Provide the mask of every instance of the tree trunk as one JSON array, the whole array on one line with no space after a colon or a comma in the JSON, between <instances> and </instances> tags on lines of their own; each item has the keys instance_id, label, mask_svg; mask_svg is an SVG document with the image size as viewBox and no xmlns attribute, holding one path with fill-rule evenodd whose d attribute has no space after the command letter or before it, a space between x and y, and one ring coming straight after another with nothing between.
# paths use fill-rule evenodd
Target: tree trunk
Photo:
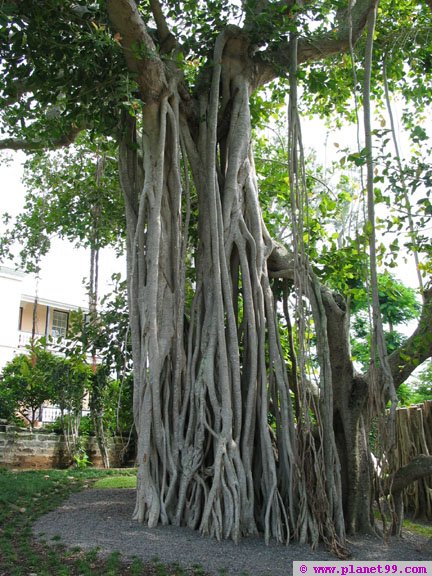
<instances>
[{"instance_id":1,"label":"tree trunk","mask_svg":"<svg viewBox=\"0 0 432 576\"><path fill-rule=\"evenodd\" d=\"M249 100L253 87L246 39L228 31L218 38L208 90L199 97L198 124L189 123L175 86L144 106L142 138L137 132L134 118L125 117L120 154L120 172L127 210L129 299L134 368L134 414L138 437L138 485L135 518L154 527L158 522L186 525L219 538L238 538L261 531L267 542L270 537L286 542L293 537L316 544L321 537L331 544L343 541L344 530L338 506L338 470L334 463L333 434L323 434L323 422L319 421L321 444L316 446L309 419L309 404L301 404L301 426L296 426L288 377L279 339L279 328L266 262L274 247L261 217L251 143ZM198 202L197 239L194 249L195 276L187 287L194 295L187 307L185 301L185 264L190 201L187 166L182 179L180 167L188 162Z\"/></svg>"},{"instance_id":2,"label":"tree trunk","mask_svg":"<svg viewBox=\"0 0 432 576\"><path fill-rule=\"evenodd\" d=\"M91 324L96 324L97 320L99 271L99 225L100 207L96 203L92 208L93 221L90 242L90 273L88 294L89 302L89 316ZM95 380L94 385L91 391L92 398L90 399L91 411L97 443L100 451L103 465L106 469L110 467L109 455L103 422L103 402L101 396L103 390ZM102 158L98 158L96 169L96 185L100 186L103 170L104 162ZM91 348L92 368L94 377L96 380L97 365L96 346L93 344Z\"/></svg>"},{"instance_id":3,"label":"tree trunk","mask_svg":"<svg viewBox=\"0 0 432 576\"><path fill-rule=\"evenodd\" d=\"M138 438L138 490L135 518L153 527L160 521L167 523L174 510L174 488L177 482L178 448L173 450L172 440L179 413L179 390L181 371L174 371L174 367L182 365L184 350L176 342L183 337L181 308L175 306L183 290L180 280L180 203L181 197L177 98L173 96L171 103L166 98L145 108L143 115L144 128L142 139L143 162L140 166L135 149L131 148L131 140L136 137L132 119L126 119L127 124L121 148L120 167L122 184L126 199L128 234L127 244L128 256L129 303L134 369L134 415Z\"/></svg>"},{"instance_id":4,"label":"tree trunk","mask_svg":"<svg viewBox=\"0 0 432 576\"><path fill-rule=\"evenodd\" d=\"M94 222L93 235L90 252L90 268L89 291L89 308L90 320L93 324L97 322L98 285L99 273L99 248L96 248L98 242L97 238L98 230L98 208L96 205L93 210ZM92 397L90 401L92 408L91 413L94 425L95 433L104 468L110 468L109 454L103 422L103 401L101 396L104 388L95 382L91 393ZM93 375L96 379L97 363L96 350L93 345L91 350L92 364ZM99 184L99 168L100 164L98 162L98 169L97 184Z\"/></svg>"},{"instance_id":5,"label":"tree trunk","mask_svg":"<svg viewBox=\"0 0 432 576\"><path fill-rule=\"evenodd\" d=\"M103 419L103 411L99 412L96 412L93 416L94 425L96 438L99 449L101 455L102 461L104 468L109 468L110 466L109 451L107 445L106 436L104 428Z\"/></svg>"},{"instance_id":6,"label":"tree trunk","mask_svg":"<svg viewBox=\"0 0 432 576\"><path fill-rule=\"evenodd\" d=\"M332 374L334 405L334 429L341 466L343 505L346 529L348 533L371 531L373 526L372 503L372 467L369 444L368 382L363 375L355 373L350 352L349 325L349 312L343 299L337 300L326 288L322 289L327 319L327 330L330 352Z\"/></svg>"}]
</instances>

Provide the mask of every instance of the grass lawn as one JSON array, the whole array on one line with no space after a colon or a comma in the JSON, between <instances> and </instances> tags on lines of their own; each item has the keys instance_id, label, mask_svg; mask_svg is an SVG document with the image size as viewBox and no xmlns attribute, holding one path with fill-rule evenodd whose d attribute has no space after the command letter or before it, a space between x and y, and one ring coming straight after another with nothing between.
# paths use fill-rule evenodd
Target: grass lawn
<instances>
[{"instance_id":1,"label":"grass lawn","mask_svg":"<svg viewBox=\"0 0 432 576\"><path fill-rule=\"evenodd\" d=\"M128 475L124 475L120 476L114 475L116 476L108 476L98 479L93 485L94 488L103 489L136 488L136 476Z\"/></svg>"},{"instance_id":2,"label":"grass lawn","mask_svg":"<svg viewBox=\"0 0 432 576\"><path fill-rule=\"evenodd\" d=\"M31 527L37 517L59 506L69 494L90 485L102 488L133 488L136 484L135 470L102 470L89 468L82 470L61 470L27 471L15 472L0 468L0 575L9 576L90 576L94 575L117 576L183 576L191 574L180 567L169 567L159 563L145 564L138 558L128 562L123 561L117 551L104 559L98 557L97 550L85 551L78 549L66 549L62 544L46 545L35 541L32 537ZM200 567L192 573L196 576L205 574Z\"/></svg>"}]
</instances>

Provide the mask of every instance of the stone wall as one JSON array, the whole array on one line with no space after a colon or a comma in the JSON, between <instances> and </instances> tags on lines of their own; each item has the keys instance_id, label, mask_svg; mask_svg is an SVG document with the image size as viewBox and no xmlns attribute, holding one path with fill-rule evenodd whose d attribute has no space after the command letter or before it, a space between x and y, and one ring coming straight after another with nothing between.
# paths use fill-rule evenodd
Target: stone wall
<instances>
[{"instance_id":1,"label":"stone wall","mask_svg":"<svg viewBox=\"0 0 432 576\"><path fill-rule=\"evenodd\" d=\"M31 468L35 469L54 468L67 468L71 463L67 455L66 445L63 436L53 433L48 433L38 430L32 432L27 429L9 425L0 420L0 466L11 468ZM122 438L110 439L110 463L112 467L118 467L122 465L121 453L123 448ZM86 450L92 465L102 467L102 461L96 439L92 437L88 441Z\"/></svg>"}]
</instances>

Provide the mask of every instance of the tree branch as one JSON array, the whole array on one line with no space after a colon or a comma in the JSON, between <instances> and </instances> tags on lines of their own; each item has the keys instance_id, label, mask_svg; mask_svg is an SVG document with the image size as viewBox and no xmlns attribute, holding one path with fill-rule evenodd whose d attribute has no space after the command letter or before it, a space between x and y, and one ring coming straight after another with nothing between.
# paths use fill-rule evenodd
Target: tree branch
<instances>
[{"instance_id":1,"label":"tree branch","mask_svg":"<svg viewBox=\"0 0 432 576\"><path fill-rule=\"evenodd\" d=\"M421 454L399 469L394 475L391 489L392 495L402 491L411 483L427 476L432 476L432 456Z\"/></svg>"},{"instance_id":2,"label":"tree branch","mask_svg":"<svg viewBox=\"0 0 432 576\"><path fill-rule=\"evenodd\" d=\"M326 35L310 39L298 38L298 64L319 60L348 51L351 43L355 44L361 35L366 25L369 14L377 6L378 0L357 0L351 11L347 10L338 13L338 25ZM255 59L257 67L257 86L266 83L281 75L281 70L288 70L289 62L289 42L256 54Z\"/></svg>"},{"instance_id":3,"label":"tree branch","mask_svg":"<svg viewBox=\"0 0 432 576\"><path fill-rule=\"evenodd\" d=\"M30 152L48 149L56 149L69 146L75 141L79 133L85 129L85 127L73 128L70 132L50 142L43 140L30 140L23 138L8 138L0 139L0 150L21 150Z\"/></svg>"},{"instance_id":4,"label":"tree branch","mask_svg":"<svg viewBox=\"0 0 432 576\"><path fill-rule=\"evenodd\" d=\"M177 43L175 36L170 31L168 26L160 4L159 0L150 0L150 5L156 25L158 34L160 41L160 52L167 53L171 51L176 47Z\"/></svg>"},{"instance_id":5,"label":"tree branch","mask_svg":"<svg viewBox=\"0 0 432 576\"><path fill-rule=\"evenodd\" d=\"M275 242L273 242L274 247L267 261L268 268L270 277L275 278L283 278L293 280L294 278L294 255L284 246Z\"/></svg>"},{"instance_id":6,"label":"tree branch","mask_svg":"<svg viewBox=\"0 0 432 576\"><path fill-rule=\"evenodd\" d=\"M417 328L402 346L389 355L388 360L390 369L392 373L394 384L396 388L401 385L420 364L432 356L432 334L431 330L432 322L432 286L424 290L423 296L424 298L422 311Z\"/></svg>"},{"instance_id":7,"label":"tree branch","mask_svg":"<svg viewBox=\"0 0 432 576\"><path fill-rule=\"evenodd\" d=\"M431 330L432 322L432 286L424 290L423 297L423 306L421 316L417 328L401 347L388 356L388 363L392 375L395 388L398 388L411 374L419 365L432 356L432 334ZM277 278L294 279L294 255L286 247L274 242L274 247L267 261L268 269L270 277ZM378 375L378 382L383 380L382 368ZM369 373L365 373L364 377L369 381Z\"/></svg>"},{"instance_id":8,"label":"tree branch","mask_svg":"<svg viewBox=\"0 0 432 576\"><path fill-rule=\"evenodd\" d=\"M148 103L159 99L167 84L164 67L162 62L157 52L156 47L138 11L136 4L133 0L108 0L107 5L108 14L113 27L121 36L120 41L129 71L137 74L137 80L143 100Z\"/></svg>"},{"instance_id":9,"label":"tree branch","mask_svg":"<svg viewBox=\"0 0 432 576\"><path fill-rule=\"evenodd\" d=\"M393 481L391 487L391 494L393 498L394 507L392 527L392 535L401 535L404 514L403 495L403 491L407 486L413 482L432 475L432 456L420 454L396 472L393 477Z\"/></svg>"}]
</instances>

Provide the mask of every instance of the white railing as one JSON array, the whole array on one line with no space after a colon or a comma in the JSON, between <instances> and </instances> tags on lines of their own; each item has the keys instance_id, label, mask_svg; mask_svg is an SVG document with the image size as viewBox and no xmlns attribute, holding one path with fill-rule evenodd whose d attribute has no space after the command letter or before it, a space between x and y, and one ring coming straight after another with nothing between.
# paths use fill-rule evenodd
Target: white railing
<instances>
[{"instance_id":1,"label":"white railing","mask_svg":"<svg viewBox=\"0 0 432 576\"><path fill-rule=\"evenodd\" d=\"M22 349L31 344L32 336L31 332L18 331L18 346L15 350L15 354L21 353L20 349ZM46 348L58 356L63 357L64 355L63 353L58 351L57 344L57 339L54 339L51 343L48 336L46 340ZM93 356L90 354L86 354L86 361L89 365L93 365ZM35 342L45 336L39 334L35 334L34 338ZM101 364L101 359L97 354L96 359L96 364ZM71 341L64 339L62 341L63 345L67 345L67 343Z\"/></svg>"},{"instance_id":2,"label":"white railing","mask_svg":"<svg viewBox=\"0 0 432 576\"><path fill-rule=\"evenodd\" d=\"M61 413L61 412L60 408L56 407L49 406L45 406L41 409L42 415L41 413L41 418L40 420L44 423L48 423L53 422L58 418L60 417Z\"/></svg>"},{"instance_id":3,"label":"white railing","mask_svg":"<svg viewBox=\"0 0 432 576\"><path fill-rule=\"evenodd\" d=\"M65 338L63 338L59 335L51 335L47 336L39 334L34 334L34 341L37 342L42 338L46 338L46 347L56 353L62 356L64 354L58 353L59 338L62 338L60 344L66 346L70 341ZM18 348L24 348L30 345L32 340L32 333L28 332L18 331ZM92 357L89 353L87 356L87 360L90 364Z\"/></svg>"},{"instance_id":4,"label":"white railing","mask_svg":"<svg viewBox=\"0 0 432 576\"><path fill-rule=\"evenodd\" d=\"M19 331L18 340L18 347L23 347L27 346L31 343L32 335L31 333L27 332ZM39 335L35 335L35 340L38 340L41 336Z\"/></svg>"},{"instance_id":5,"label":"white railing","mask_svg":"<svg viewBox=\"0 0 432 576\"><path fill-rule=\"evenodd\" d=\"M23 347L27 346L31 343L32 337L32 333L30 332L19 331L18 336L18 347ZM61 336L52 334L53 342L50 342L50 336L46 337L47 343L47 347L53 346L57 341L57 339ZM34 336L35 343L46 335L36 334Z\"/></svg>"},{"instance_id":6,"label":"white railing","mask_svg":"<svg viewBox=\"0 0 432 576\"><path fill-rule=\"evenodd\" d=\"M49 423L53 422L58 419L61 415L61 409L56 406L43 406L41 409L41 416L40 421L43 423ZM90 411L86 409L87 410L82 410L81 415L86 416L90 414Z\"/></svg>"}]
</instances>

